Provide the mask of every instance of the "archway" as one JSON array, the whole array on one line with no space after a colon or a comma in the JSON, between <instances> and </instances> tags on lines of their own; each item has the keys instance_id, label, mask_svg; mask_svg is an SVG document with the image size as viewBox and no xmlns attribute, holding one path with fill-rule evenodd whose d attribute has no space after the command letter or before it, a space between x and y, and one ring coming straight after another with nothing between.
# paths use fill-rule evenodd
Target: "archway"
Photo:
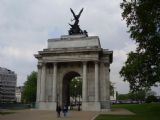
<instances>
[{"instance_id":1,"label":"archway","mask_svg":"<svg viewBox=\"0 0 160 120\"><path fill-rule=\"evenodd\" d=\"M77 109L80 110L81 99L82 93L82 79L79 73L72 71L64 75L63 79L62 94L62 106L66 104L67 105L72 107L73 106L77 106Z\"/></svg>"}]
</instances>

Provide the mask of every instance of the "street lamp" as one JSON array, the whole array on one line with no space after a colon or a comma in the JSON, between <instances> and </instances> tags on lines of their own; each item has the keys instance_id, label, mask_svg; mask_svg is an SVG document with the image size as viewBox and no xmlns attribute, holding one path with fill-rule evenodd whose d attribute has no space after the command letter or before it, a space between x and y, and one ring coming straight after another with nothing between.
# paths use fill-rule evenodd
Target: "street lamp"
<instances>
[{"instance_id":1,"label":"street lamp","mask_svg":"<svg viewBox=\"0 0 160 120\"><path fill-rule=\"evenodd\" d=\"M78 88L79 86L78 91L78 95L79 99L78 104L78 111L80 111L80 80L78 78L77 82L78 80Z\"/></svg>"},{"instance_id":2,"label":"street lamp","mask_svg":"<svg viewBox=\"0 0 160 120\"><path fill-rule=\"evenodd\" d=\"M76 89L77 85L74 85L75 91L75 106L76 104Z\"/></svg>"}]
</instances>

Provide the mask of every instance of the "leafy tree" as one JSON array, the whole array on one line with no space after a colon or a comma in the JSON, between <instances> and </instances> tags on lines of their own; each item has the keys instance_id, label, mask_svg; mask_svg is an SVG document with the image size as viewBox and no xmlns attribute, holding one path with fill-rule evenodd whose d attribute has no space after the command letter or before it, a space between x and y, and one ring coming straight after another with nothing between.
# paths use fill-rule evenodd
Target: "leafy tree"
<instances>
[{"instance_id":1,"label":"leafy tree","mask_svg":"<svg viewBox=\"0 0 160 120\"><path fill-rule=\"evenodd\" d=\"M128 100L129 98L128 94L120 94L117 96L117 100Z\"/></svg>"},{"instance_id":2,"label":"leafy tree","mask_svg":"<svg viewBox=\"0 0 160 120\"><path fill-rule=\"evenodd\" d=\"M72 79L70 83L70 95L71 97L75 97L82 96L82 78L80 77L76 77Z\"/></svg>"},{"instance_id":3,"label":"leafy tree","mask_svg":"<svg viewBox=\"0 0 160 120\"><path fill-rule=\"evenodd\" d=\"M146 103L157 102L159 100L153 95L149 96L148 96L146 100Z\"/></svg>"},{"instance_id":4,"label":"leafy tree","mask_svg":"<svg viewBox=\"0 0 160 120\"><path fill-rule=\"evenodd\" d=\"M146 91L142 90L144 91L130 92L127 94L120 94L117 96L117 100L129 100L140 101L141 102L145 100L146 95Z\"/></svg>"},{"instance_id":5,"label":"leafy tree","mask_svg":"<svg viewBox=\"0 0 160 120\"><path fill-rule=\"evenodd\" d=\"M159 81L160 83L160 0L122 0L124 1L120 5L123 11L122 13L122 17L126 20L127 26L129 29L130 37L137 43L137 47L136 52L131 52L128 54L128 58L121 70L120 73L121 76L124 77L124 81L128 81L130 84L130 90L133 92L150 89L150 87L156 85Z\"/></svg>"},{"instance_id":6,"label":"leafy tree","mask_svg":"<svg viewBox=\"0 0 160 120\"><path fill-rule=\"evenodd\" d=\"M24 84L23 92L22 93L22 101L26 103L31 103L36 101L36 97L37 83L37 72L33 71L30 75L27 76L27 80Z\"/></svg>"},{"instance_id":7,"label":"leafy tree","mask_svg":"<svg viewBox=\"0 0 160 120\"><path fill-rule=\"evenodd\" d=\"M146 93L146 97L151 96L151 95L156 96L156 92L154 91L149 91Z\"/></svg>"},{"instance_id":8,"label":"leafy tree","mask_svg":"<svg viewBox=\"0 0 160 120\"><path fill-rule=\"evenodd\" d=\"M114 82L113 84L110 80L110 96L114 96Z\"/></svg>"},{"instance_id":9,"label":"leafy tree","mask_svg":"<svg viewBox=\"0 0 160 120\"><path fill-rule=\"evenodd\" d=\"M146 91L142 90L143 91L131 92L128 94L128 98L135 101L140 101L141 102L145 100L146 95Z\"/></svg>"}]
</instances>

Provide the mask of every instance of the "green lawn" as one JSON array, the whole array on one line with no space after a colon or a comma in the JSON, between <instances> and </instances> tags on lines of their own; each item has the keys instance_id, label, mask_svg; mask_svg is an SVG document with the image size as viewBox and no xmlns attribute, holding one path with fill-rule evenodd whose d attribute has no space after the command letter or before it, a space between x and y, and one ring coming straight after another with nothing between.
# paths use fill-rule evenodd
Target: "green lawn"
<instances>
[{"instance_id":1,"label":"green lawn","mask_svg":"<svg viewBox=\"0 0 160 120\"><path fill-rule=\"evenodd\" d=\"M154 103L150 104L126 104L114 105L111 107L116 108L125 108L135 113L137 115L100 115L94 120L160 120L160 102L159 104L157 103Z\"/></svg>"}]
</instances>

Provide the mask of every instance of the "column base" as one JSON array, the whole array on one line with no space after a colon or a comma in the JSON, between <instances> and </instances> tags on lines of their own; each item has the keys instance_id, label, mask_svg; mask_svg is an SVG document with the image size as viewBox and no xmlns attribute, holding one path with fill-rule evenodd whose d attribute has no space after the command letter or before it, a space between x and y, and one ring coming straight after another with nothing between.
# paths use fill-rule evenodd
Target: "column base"
<instances>
[{"instance_id":1,"label":"column base","mask_svg":"<svg viewBox=\"0 0 160 120\"><path fill-rule=\"evenodd\" d=\"M56 112L57 103L55 102L37 102L36 104L36 108L40 110L55 110Z\"/></svg>"},{"instance_id":2,"label":"column base","mask_svg":"<svg viewBox=\"0 0 160 120\"><path fill-rule=\"evenodd\" d=\"M82 111L101 111L100 104L100 102L82 102Z\"/></svg>"}]
</instances>

